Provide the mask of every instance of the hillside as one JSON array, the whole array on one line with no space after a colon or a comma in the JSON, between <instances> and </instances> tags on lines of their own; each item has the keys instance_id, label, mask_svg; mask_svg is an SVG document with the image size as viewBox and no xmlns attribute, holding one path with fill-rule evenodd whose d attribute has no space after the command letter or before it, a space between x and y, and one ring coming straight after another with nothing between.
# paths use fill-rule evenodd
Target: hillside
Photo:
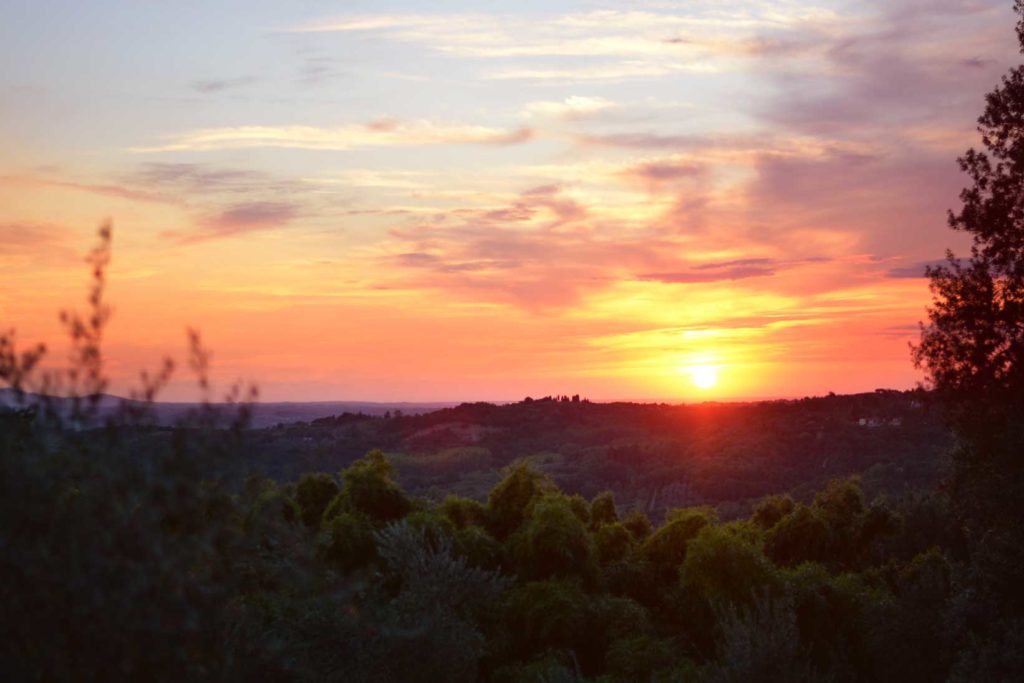
<instances>
[{"instance_id":1,"label":"hillside","mask_svg":"<svg viewBox=\"0 0 1024 683\"><path fill-rule=\"evenodd\" d=\"M381 416L397 410L407 414L416 414L428 412L455 405L451 402L382 402L360 401L302 401L296 402L261 402L251 405L250 426L257 428L267 427L285 423L314 420L347 412L356 412L368 415ZM106 394L99 396L96 413L98 423L128 407L138 410L144 407L151 414L155 425L172 426L187 418L189 414L197 409L198 404L191 402L169 402L163 401L147 403ZM22 402L37 404L48 401L64 412L68 412L68 399L29 393L22 397ZM0 408L18 406L19 402L14 391L8 388L0 388ZM227 403L212 403L213 407L223 411L231 408Z\"/></svg>"},{"instance_id":2,"label":"hillside","mask_svg":"<svg viewBox=\"0 0 1024 683\"><path fill-rule=\"evenodd\" d=\"M481 498L500 480L502 467L525 458L550 475L564 490L590 497L603 490L612 490L623 505L657 515L670 508L705 504L718 505L723 516L744 515L751 501L770 493L787 491L806 498L830 479L861 473L867 493L897 495L937 483L943 455L952 443L948 432L917 392L880 391L876 393L753 403L681 405L594 402L551 398L501 405L482 403L464 404L419 415L375 416L350 412L318 420L253 431L247 464L283 482L309 471L335 472L374 448L382 448L396 465L398 479L410 492L437 500L450 493Z\"/></svg>"}]
</instances>

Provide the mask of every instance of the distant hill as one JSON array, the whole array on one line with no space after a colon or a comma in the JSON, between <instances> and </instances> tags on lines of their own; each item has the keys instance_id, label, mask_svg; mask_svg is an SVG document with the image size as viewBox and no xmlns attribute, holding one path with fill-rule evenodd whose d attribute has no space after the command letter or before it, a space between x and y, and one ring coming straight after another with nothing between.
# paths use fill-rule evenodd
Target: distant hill
<instances>
[{"instance_id":1,"label":"distant hill","mask_svg":"<svg viewBox=\"0 0 1024 683\"><path fill-rule=\"evenodd\" d=\"M502 405L483 403L463 404L421 414L384 417L350 412L254 433L250 464L280 480L289 480L306 471L336 471L374 447L384 449L396 464L399 479L411 492L437 499L452 492L480 498L499 480L501 467L525 457L550 474L563 489L590 497L604 489L614 490L620 503L656 514L672 507L707 504L719 506L723 515L744 514L751 501L775 491L807 496L830 479L860 473L869 494L901 495L937 483L952 438L935 413L930 412L920 392L879 391L863 394L749 403L683 405L591 402L549 398Z\"/></svg>"},{"instance_id":2,"label":"distant hill","mask_svg":"<svg viewBox=\"0 0 1024 683\"><path fill-rule=\"evenodd\" d=\"M261 402L253 405L252 427L259 428L285 423L309 421L346 412L354 412L375 416L400 411L406 414L419 414L453 406L457 402L397 402L328 401L324 402ZM154 402L152 406L156 423L165 426L174 425L199 406L195 402ZM116 412L126 405L142 405L138 402L111 395L102 395L99 400L99 415L101 419ZM18 403L12 389L0 389L0 407L13 407ZM69 400L55 397L44 397L60 406L67 406ZM45 398L35 394L26 394L28 402L37 402ZM227 409L227 404L213 404L222 409Z\"/></svg>"}]
</instances>

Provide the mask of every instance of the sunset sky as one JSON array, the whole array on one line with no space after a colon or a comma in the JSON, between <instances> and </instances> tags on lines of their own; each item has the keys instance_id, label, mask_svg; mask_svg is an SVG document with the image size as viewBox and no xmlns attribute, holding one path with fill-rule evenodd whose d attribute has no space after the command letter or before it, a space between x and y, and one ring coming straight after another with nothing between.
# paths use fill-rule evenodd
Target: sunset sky
<instances>
[{"instance_id":1,"label":"sunset sky","mask_svg":"<svg viewBox=\"0 0 1024 683\"><path fill-rule=\"evenodd\" d=\"M125 393L141 368L153 368L167 354L182 358L187 325L201 329L219 382L253 379L266 400L501 400L575 392L596 399L724 400L912 387L920 379L907 351L929 298L923 267L968 242L944 227L965 180L954 159L973 143L984 96L1018 59L1010 0L563 2L88 1L4 0L0 10L0 328L16 328L20 342L49 341L54 364L65 359L57 311L84 303L88 273L83 259L103 218L115 224L109 298L115 310L106 346L114 393ZM195 398L183 373L163 398Z\"/></svg>"}]
</instances>

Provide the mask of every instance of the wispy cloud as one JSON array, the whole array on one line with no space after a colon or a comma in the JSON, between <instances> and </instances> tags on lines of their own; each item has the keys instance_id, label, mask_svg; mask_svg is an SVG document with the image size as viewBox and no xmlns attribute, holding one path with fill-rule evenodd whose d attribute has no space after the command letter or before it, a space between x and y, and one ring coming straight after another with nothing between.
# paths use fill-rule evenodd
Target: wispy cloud
<instances>
[{"instance_id":1,"label":"wispy cloud","mask_svg":"<svg viewBox=\"0 0 1024 683\"><path fill-rule=\"evenodd\" d=\"M704 180L708 175L710 170L707 164L701 163L692 159L675 159L669 158L640 162L621 171L621 176L627 180L639 183L652 192L660 190L666 187L675 187L682 181Z\"/></svg>"},{"instance_id":2,"label":"wispy cloud","mask_svg":"<svg viewBox=\"0 0 1024 683\"><path fill-rule=\"evenodd\" d=\"M233 205L214 215L201 220L195 229L180 231L166 231L164 236L182 244L190 244L283 227L299 216L299 205L282 202L247 202Z\"/></svg>"},{"instance_id":3,"label":"wispy cloud","mask_svg":"<svg viewBox=\"0 0 1024 683\"><path fill-rule=\"evenodd\" d=\"M133 152L146 153L270 147L318 150L347 150L361 147L382 146L455 145L465 144L508 145L527 142L535 136L530 127L510 130L463 124L437 123L425 120L410 121L386 118L363 124L342 126L330 128L310 126L243 126L201 129L176 136L168 143L132 148Z\"/></svg>"},{"instance_id":4,"label":"wispy cloud","mask_svg":"<svg viewBox=\"0 0 1024 683\"><path fill-rule=\"evenodd\" d=\"M886 277L901 279L905 278L910 279L924 278L926 269L930 267L934 267L947 264L946 259L933 259L935 260L924 261L909 265L892 268L886 272Z\"/></svg>"},{"instance_id":5,"label":"wispy cloud","mask_svg":"<svg viewBox=\"0 0 1024 683\"><path fill-rule=\"evenodd\" d=\"M130 171L119 176L119 180L124 186L145 192L177 196L188 202L217 195L267 198L308 192L311 188L303 181L255 170L215 164L176 162L150 162L139 165Z\"/></svg>"},{"instance_id":6,"label":"wispy cloud","mask_svg":"<svg viewBox=\"0 0 1024 683\"><path fill-rule=\"evenodd\" d=\"M363 169L349 169L322 176L312 177L304 179L307 183L332 186L330 185L360 188L383 188L399 190L419 190L431 187L431 174L422 171Z\"/></svg>"},{"instance_id":7,"label":"wispy cloud","mask_svg":"<svg viewBox=\"0 0 1024 683\"><path fill-rule=\"evenodd\" d=\"M739 280L754 277L763 277L775 274L775 269L764 266L741 266L737 267L710 271L701 271L697 270L663 273L649 273L641 274L638 279L643 280L674 284L689 284Z\"/></svg>"},{"instance_id":8,"label":"wispy cloud","mask_svg":"<svg viewBox=\"0 0 1024 683\"><path fill-rule=\"evenodd\" d=\"M792 21L838 19L836 14L823 11L813 13L805 9L792 13L780 7L770 12L758 12L755 6L716 12L712 6L693 6L686 12L627 10L599 10L567 14L524 16L520 14L368 15L324 19L295 27L291 31L301 33L346 32L375 32L397 41L420 43L444 52L490 58L553 56L628 56L668 56L677 58L688 53L745 51L744 43L729 38L779 26Z\"/></svg>"},{"instance_id":9,"label":"wispy cloud","mask_svg":"<svg viewBox=\"0 0 1024 683\"><path fill-rule=\"evenodd\" d=\"M729 61L765 52L768 42L755 40L761 32L776 30L793 22L838 23L840 16L826 10L784 6L767 9L753 5L716 8L709 4L689 5L686 12L658 10L598 10L574 13L525 16L518 14L392 14L344 16L311 22L289 29L297 33L371 33L383 39L419 45L452 56L494 60L548 60L543 66L522 64L512 67L503 66L483 72L486 78L509 80L563 81L568 80L616 80L657 77L676 72L715 71L731 67ZM587 64L551 64L551 60L588 59Z\"/></svg>"},{"instance_id":10,"label":"wispy cloud","mask_svg":"<svg viewBox=\"0 0 1024 683\"><path fill-rule=\"evenodd\" d=\"M203 94L214 94L229 90L240 88L250 85L256 82L255 77L235 77L237 78L215 79L205 79L193 81L191 84L192 89Z\"/></svg>"},{"instance_id":11,"label":"wispy cloud","mask_svg":"<svg viewBox=\"0 0 1024 683\"><path fill-rule=\"evenodd\" d=\"M77 264L80 260L79 254L68 245L71 232L67 227L50 223L21 222L0 223L0 242L5 246L0 252L0 264L6 267L23 264L37 265L41 264L58 265Z\"/></svg>"},{"instance_id":12,"label":"wispy cloud","mask_svg":"<svg viewBox=\"0 0 1024 683\"><path fill-rule=\"evenodd\" d=\"M304 58L300 68L300 82L310 85L317 85L333 81L345 75L341 60L327 55L313 55Z\"/></svg>"},{"instance_id":13,"label":"wispy cloud","mask_svg":"<svg viewBox=\"0 0 1024 683\"><path fill-rule=\"evenodd\" d=\"M528 118L539 117L550 117L568 120L575 120L589 117L595 114L616 107L615 103L602 97L578 96L574 95L559 101L535 101L527 103L523 109L523 115Z\"/></svg>"},{"instance_id":14,"label":"wispy cloud","mask_svg":"<svg viewBox=\"0 0 1024 683\"><path fill-rule=\"evenodd\" d=\"M742 280L752 278L773 276L779 272L810 263L818 263L830 261L828 257L814 257L796 260L782 260L766 257L753 257L724 261L699 263L691 265L685 270L669 272L645 273L638 275L636 279L671 284L692 284Z\"/></svg>"},{"instance_id":15,"label":"wispy cloud","mask_svg":"<svg viewBox=\"0 0 1024 683\"><path fill-rule=\"evenodd\" d=\"M164 193L146 191L128 186L113 184L107 184L85 183L69 180L17 175L5 175L0 177L0 182L31 187L68 189L116 198L134 201L169 204L180 203L175 197Z\"/></svg>"},{"instance_id":16,"label":"wispy cloud","mask_svg":"<svg viewBox=\"0 0 1024 683\"><path fill-rule=\"evenodd\" d=\"M607 285L610 273L640 258L647 264L659 245L623 235L605 222L555 184L526 189L507 205L482 208L463 208L436 214L428 220L392 230L385 260L400 269L398 281L402 286L446 291L471 300L510 304L532 310L573 305L585 293Z\"/></svg>"}]
</instances>

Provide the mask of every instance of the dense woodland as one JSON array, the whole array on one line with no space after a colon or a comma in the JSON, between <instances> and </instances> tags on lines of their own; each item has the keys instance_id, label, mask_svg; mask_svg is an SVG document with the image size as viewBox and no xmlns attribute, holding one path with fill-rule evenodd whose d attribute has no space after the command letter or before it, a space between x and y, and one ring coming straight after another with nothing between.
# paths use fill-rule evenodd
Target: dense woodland
<instances>
[{"instance_id":1,"label":"dense woodland","mask_svg":"<svg viewBox=\"0 0 1024 683\"><path fill-rule=\"evenodd\" d=\"M376 418L353 415L267 430L247 429L251 391L232 389L227 414L209 404L208 355L194 333L187 364L205 400L174 429L155 426L151 403L174 369L172 362L142 377L133 402L96 424L99 398L107 388L101 342L110 311L103 298L111 231L101 229L87 311L61 314L72 341L72 370L60 374L39 369L44 347L17 348L13 334L0 334L0 379L25 401L0 413L0 668L6 680L431 681L1016 681L1024 667L1024 135L1024 67L1018 67L989 96L979 124L984 151L970 150L959 161L972 183L949 222L974 240L969 258L928 269L934 301L912 357L928 379L928 393L887 393L741 406L651 406L540 399L510 406L466 405L421 416ZM67 396L65 401L34 400L40 393ZM1024 20L1016 26L1024 48Z\"/></svg>"},{"instance_id":2,"label":"dense woodland","mask_svg":"<svg viewBox=\"0 0 1024 683\"><path fill-rule=\"evenodd\" d=\"M861 473L868 494L894 496L935 485L952 440L947 426L922 392L881 391L869 394L745 404L703 404L690 406L624 403L593 403L568 397L551 397L508 405L468 404L421 415L378 417L350 414L258 431L247 456L247 465L279 481L293 480L307 471L335 472L376 447L386 452L396 468L396 479L412 494L438 500L450 493L481 499L502 479L502 468L523 460L549 475L562 490L590 498L605 490L613 491L621 507L641 510L659 520L670 508L712 504L724 518L746 516L759 497L784 490L806 500L832 479Z\"/></svg>"}]
</instances>

